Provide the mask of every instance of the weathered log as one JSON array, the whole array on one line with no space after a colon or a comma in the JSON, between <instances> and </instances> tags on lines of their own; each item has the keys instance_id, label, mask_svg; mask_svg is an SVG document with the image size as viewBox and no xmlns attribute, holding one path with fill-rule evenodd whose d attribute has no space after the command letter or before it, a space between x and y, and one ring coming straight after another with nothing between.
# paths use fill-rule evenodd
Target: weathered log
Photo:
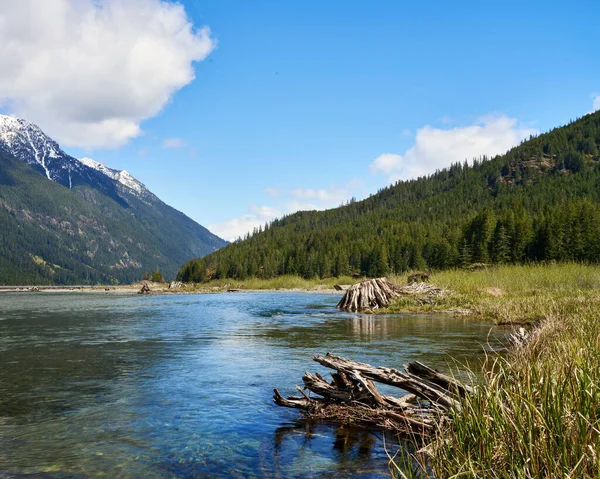
<instances>
[{"instance_id":1,"label":"weathered log","mask_svg":"<svg viewBox=\"0 0 600 479\"><path fill-rule=\"evenodd\" d=\"M325 356L319 356L312 358L318 363L329 368L350 374L355 370L372 380L385 384L397 387L414 394L422 398L438 404L446 408L460 407L458 401L454 398L452 393L433 383L414 375L402 372L392 368L379 367L377 368L365 363L360 363L338 356L329 353Z\"/></svg>"},{"instance_id":2,"label":"weathered log","mask_svg":"<svg viewBox=\"0 0 600 479\"><path fill-rule=\"evenodd\" d=\"M329 383L319 376L306 372L302 379L305 387L311 391L322 396L326 399L330 401L344 403L349 403L354 400L353 389L339 389L333 384Z\"/></svg>"},{"instance_id":3,"label":"weathered log","mask_svg":"<svg viewBox=\"0 0 600 479\"><path fill-rule=\"evenodd\" d=\"M299 409L309 418L392 430L396 432L420 436L429 434L436 424L450 419L450 412L460 412L460 397L472 393L472 388L419 362L412 362L405 366L405 372L393 368L377 367L328 353L324 356L315 356L313 360L335 371L330 383L317 373L313 374L307 372L303 377L304 389L318 395L314 398L307 395L302 388L296 386L302 397L290 396L284 399L276 388L273 400L279 406ZM400 397L382 395L375 386L375 382L391 385L409 392Z\"/></svg>"},{"instance_id":4,"label":"weathered log","mask_svg":"<svg viewBox=\"0 0 600 479\"><path fill-rule=\"evenodd\" d=\"M427 436L433 431L435 423L431 418L415 415L408 415L390 408L372 408L360 405L331 404L320 399L292 396L282 397L278 390L274 388L274 401L277 405L301 410L310 420L321 420L371 428L390 430L412 436L416 434L420 436Z\"/></svg>"},{"instance_id":5,"label":"weathered log","mask_svg":"<svg viewBox=\"0 0 600 479\"><path fill-rule=\"evenodd\" d=\"M416 362L412 362L405 366L407 372L436 384L447 390L457 394L463 397L473 392L471 387L463 384L454 378L444 375L417 361Z\"/></svg>"},{"instance_id":6,"label":"weathered log","mask_svg":"<svg viewBox=\"0 0 600 479\"><path fill-rule=\"evenodd\" d=\"M138 292L137 294L150 294L151 291L147 283L144 283L142 287Z\"/></svg>"},{"instance_id":7,"label":"weathered log","mask_svg":"<svg viewBox=\"0 0 600 479\"><path fill-rule=\"evenodd\" d=\"M387 281L386 278L377 278L358 283L351 286L346 292L338 304L337 308L344 311L355 312L376 309L389 306L392 298L399 295L398 288Z\"/></svg>"},{"instance_id":8,"label":"weathered log","mask_svg":"<svg viewBox=\"0 0 600 479\"><path fill-rule=\"evenodd\" d=\"M301 397L289 396L285 398L280 394L277 388L274 388L274 401L277 405L285 407L303 409L303 410L311 408L311 404L315 401L305 397Z\"/></svg>"}]
</instances>

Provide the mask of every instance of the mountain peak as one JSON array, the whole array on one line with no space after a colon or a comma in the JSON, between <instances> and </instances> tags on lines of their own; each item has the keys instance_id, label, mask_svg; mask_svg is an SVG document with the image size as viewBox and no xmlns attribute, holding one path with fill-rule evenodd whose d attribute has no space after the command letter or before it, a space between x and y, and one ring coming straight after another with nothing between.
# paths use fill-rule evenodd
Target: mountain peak
<instances>
[{"instance_id":1,"label":"mountain peak","mask_svg":"<svg viewBox=\"0 0 600 479\"><path fill-rule=\"evenodd\" d=\"M56 180L50 167L49 166L50 160L58 158L63 154L58 144L47 135L36 125L26 120L12 116L4 115L0 115L0 144L3 144L8 150L12 154L18 159L28 164L41 168L48 179Z\"/></svg>"},{"instance_id":2,"label":"mountain peak","mask_svg":"<svg viewBox=\"0 0 600 479\"><path fill-rule=\"evenodd\" d=\"M139 197L151 195L145 186L126 171L112 169L90 158L75 159L61 150L60 146L46 134L36 125L24 119L6 115L0 115L0 146L17 159L35 168L49 179L70 188L79 183L95 184L107 177L128 189L129 192Z\"/></svg>"},{"instance_id":3,"label":"mountain peak","mask_svg":"<svg viewBox=\"0 0 600 479\"><path fill-rule=\"evenodd\" d=\"M0 132L6 129L12 131L29 127L33 126L35 127L37 126L28 121L24 119L13 116L8 115L0 114Z\"/></svg>"},{"instance_id":4,"label":"mountain peak","mask_svg":"<svg viewBox=\"0 0 600 479\"><path fill-rule=\"evenodd\" d=\"M88 157L85 157L78 160L83 164L91 168L100 172L124 186L128 188L138 195L141 195L145 193L150 193L143 183L142 183L131 175L125 170L118 170L110 168Z\"/></svg>"}]
</instances>

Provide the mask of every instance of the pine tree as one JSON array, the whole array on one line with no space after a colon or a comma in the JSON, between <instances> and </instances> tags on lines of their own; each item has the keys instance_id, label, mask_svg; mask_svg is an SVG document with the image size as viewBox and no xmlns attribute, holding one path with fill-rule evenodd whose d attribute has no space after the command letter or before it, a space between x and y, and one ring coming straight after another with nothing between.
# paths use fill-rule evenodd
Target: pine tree
<instances>
[{"instance_id":1,"label":"pine tree","mask_svg":"<svg viewBox=\"0 0 600 479\"><path fill-rule=\"evenodd\" d=\"M459 253L460 262L460 266L464 268L468 267L472 262L471 252L469 244L466 238L462 241Z\"/></svg>"},{"instance_id":2,"label":"pine tree","mask_svg":"<svg viewBox=\"0 0 600 479\"><path fill-rule=\"evenodd\" d=\"M507 263L510 259L510 249L509 238L506 232L505 226L500 222L498 222L494 230L490 244L490 257L493 263Z\"/></svg>"},{"instance_id":3,"label":"pine tree","mask_svg":"<svg viewBox=\"0 0 600 479\"><path fill-rule=\"evenodd\" d=\"M151 277L151 281L154 282L160 283L164 282L164 280L161 272L157 269L156 269L152 271Z\"/></svg>"}]
</instances>

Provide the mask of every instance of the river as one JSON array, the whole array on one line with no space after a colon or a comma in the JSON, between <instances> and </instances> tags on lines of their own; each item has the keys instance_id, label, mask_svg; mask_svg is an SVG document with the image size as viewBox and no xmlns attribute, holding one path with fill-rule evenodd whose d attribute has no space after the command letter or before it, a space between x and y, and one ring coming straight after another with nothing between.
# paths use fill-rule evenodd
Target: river
<instances>
[{"instance_id":1,"label":"river","mask_svg":"<svg viewBox=\"0 0 600 479\"><path fill-rule=\"evenodd\" d=\"M481 359L491 326L468 320L437 316L389 316L345 314L334 309L339 296L303 293L264 293L195 295L129 296L77 293L0 293L0 478L70 479L95 478L210 478L215 477L282 478L389 478L387 453L394 454L400 446L390 438L383 442L381 434L322 424L300 422L298 411L276 407L271 400L273 386L285 394L293 394L305 370L328 372L310 359L328 351L372 364L397 367L416 359L443 370L455 359L476 365Z\"/></svg>"}]
</instances>

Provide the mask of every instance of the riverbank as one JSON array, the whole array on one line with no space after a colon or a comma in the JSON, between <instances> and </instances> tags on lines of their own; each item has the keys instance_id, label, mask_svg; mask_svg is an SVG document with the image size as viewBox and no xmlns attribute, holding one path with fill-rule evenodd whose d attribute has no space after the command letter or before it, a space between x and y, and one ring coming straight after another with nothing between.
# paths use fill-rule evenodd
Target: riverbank
<instances>
[{"instance_id":1,"label":"riverbank","mask_svg":"<svg viewBox=\"0 0 600 479\"><path fill-rule=\"evenodd\" d=\"M264 291L275 292L279 291L288 292L318 292L332 294L337 293L342 294L343 290L355 283L364 279L362 278L357 279L350 276L343 276L338 278L308 279L293 275L286 275L268 279L252 278L244 280L223 279L215 280L205 283L188 283L180 284L177 289L178 291L195 293L210 292L244 291L253 292ZM336 290L336 285L342 288L342 290Z\"/></svg>"},{"instance_id":2,"label":"riverbank","mask_svg":"<svg viewBox=\"0 0 600 479\"><path fill-rule=\"evenodd\" d=\"M410 313L423 314L440 313L470 316L496 324L538 324L554 313L564 305L587 304L600 304L600 267L569 263L565 264L504 266L490 267L475 271L459 270L450 270L432 273L429 280L445 293L431 297L425 293L396 298L390 307L378 313L397 314ZM406 282L404 276L390 279L400 285Z\"/></svg>"},{"instance_id":3,"label":"riverbank","mask_svg":"<svg viewBox=\"0 0 600 479\"><path fill-rule=\"evenodd\" d=\"M490 356L481 381L473 394L462 401L460 413L454 414L453 422L440 428L426 455L417 458L421 465L411 468L405 463L393 473L398 477L448 477L483 477L490 478L523 477L598 477L600 469L600 321L600 267L566 264L564 265L503 267L474 272L452 271L432 275L432 281L455 292L431 304L415 304L414 298L401 298L388 309L394 312L433 312L450 307L463 308L467 314L485 318L500 323L527 323L529 331L502 357Z\"/></svg>"},{"instance_id":4,"label":"riverbank","mask_svg":"<svg viewBox=\"0 0 600 479\"><path fill-rule=\"evenodd\" d=\"M150 294L204 294L229 292L233 293L240 292L303 292L327 294L342 294L343 290L335 289L336 285L346 288L353 283L362 280L346 277L308 280L297 276L282 276L277 278L267 279L252 278L244 281L226 279L213 281L206 283L187 283L173 282L159 283L147 281L128 285L101 285L53 286L0 286L0 292L24 292L81 293L124 294L137 294L145 283L149 286Z\"/></svg>"}]
</instances>

